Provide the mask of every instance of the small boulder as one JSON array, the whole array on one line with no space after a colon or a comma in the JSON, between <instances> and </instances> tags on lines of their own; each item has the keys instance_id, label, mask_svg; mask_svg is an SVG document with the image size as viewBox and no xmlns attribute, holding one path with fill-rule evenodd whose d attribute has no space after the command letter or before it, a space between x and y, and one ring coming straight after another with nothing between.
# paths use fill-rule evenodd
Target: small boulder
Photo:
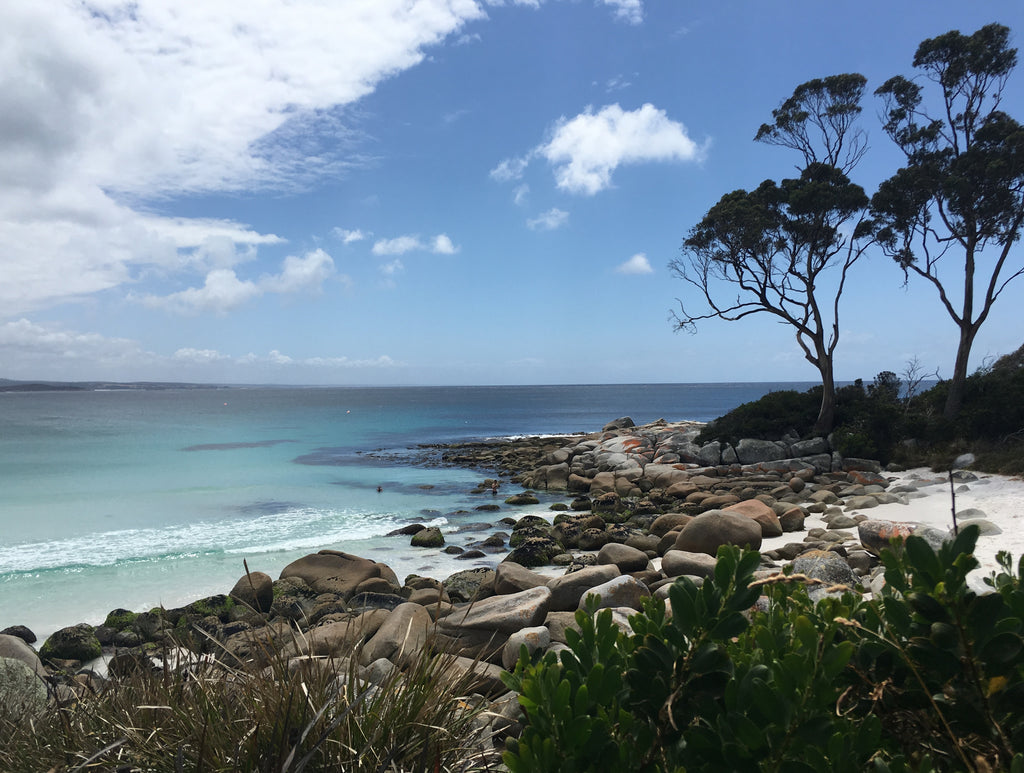
<instances>
[{"instance_id":1,"label":"small boulder","mask_svg":"<svg viewBox=\"0 0 1024 773\"><path fill-rule=\"evenodd\" d=\"M626 573L642 571L647 568L649 561L647 554L641 550L620 543L608 543L601 548L598 554L597 559L599 565L615 565L621 573Z\"/></svg>"},{"instance_id":2,"label":"small boulder","mask_svg":"<svg viewBox=\"0 0 1024 773\"><path fill-rule=\"evenodd\" d=\"M414 534L411 539L411 546L415 547L432 548L437 548L445 545L445 539L439 527L428 527Z\"/></svg>"},{"instance_id":3,"label":"small boulder","mask_svg":"<svg viewBox=\"0 0 1024 773\"><path fill-rule=\"evenodd\" d=\"M672 578L684 575L704 577L712 576L717 559L703 552L691 552L679 550L669 550L662 558L662 570L666 577Z\"/></svg>"},{"instance_id":4,"label":"small boulder","mask_svg":"<svg viewBox=\"0 0 1024 773\"><path fill-rule=\"evenodd\" d=\"M578 608L582 609L586 606L588 597L592 595L599 596L598 609L626 607L637 610L642 610L642 599L651 595L649 590L645 584L628 575L621 575L607 582L590 589L583 595L578 603Z\"/></svg>"},{"instance_id":5,"label":"small boulder","mask_svg":"<svg viewBox=\"0 0 1024 773\"><path fill-rule=\"evenodd\" d=\"M519 659L521 647L525 646L531 656L538 652L542 652L548 648L551 642L551 633L545 625L539 625L522 629L510 635L505 645L502 656L502 664L506 670L512 670Z\"/></svg>"}]
</instances>

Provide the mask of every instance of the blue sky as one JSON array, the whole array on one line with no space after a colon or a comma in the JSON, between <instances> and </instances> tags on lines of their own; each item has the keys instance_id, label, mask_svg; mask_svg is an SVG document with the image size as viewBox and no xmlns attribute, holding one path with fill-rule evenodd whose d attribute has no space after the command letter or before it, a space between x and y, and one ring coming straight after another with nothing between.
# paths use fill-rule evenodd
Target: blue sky
<instances>
[{"instance_id":1,"label":"blue sky","mask_svg":"<svg viewBox=\"0 0 1024 773\"><path fill-rule=\"evenodd\" d=\"M312 384L536 384L814 380L789 330L762 315L737 323L705 322L695 335L673 332L669 316L688 288L667 271L688 229L726 192L793 175L799 158L788 150L752 142L758 127L802 81L840 72L862 72L871 92L892 74L914 75L910 62L919 41L956 28L967 34L994 20L1010 27L1018 47L1024 34L1024 5L1018 0L910 2L607 0L352 0L235 2L7 0L0 38L0 198L0 377ZM910 281L880 253L870 253L858 266L845 294L836 369L839 379L871 378L881 370L902 371L911 357L949 377L958 334L930 286ZM975 343L972 367L1021 346L1024 279L1007 288ZM902 160L879 127L880 102L869 95L862 118L871 149L852 175L870 193ZM1017 68L1003 108L1024 122L1024 68Z\"/></svg>"}]
</instances>

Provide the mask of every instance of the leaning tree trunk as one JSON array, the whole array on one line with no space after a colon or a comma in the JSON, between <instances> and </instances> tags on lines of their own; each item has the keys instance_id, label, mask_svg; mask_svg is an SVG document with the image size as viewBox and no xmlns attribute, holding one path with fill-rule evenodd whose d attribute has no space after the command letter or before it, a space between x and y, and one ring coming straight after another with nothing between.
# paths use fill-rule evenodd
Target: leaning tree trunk
<instances>
[{"instance_id":1,"label":"leaning tree trunk","mask_svg":"<svg viewBox=\"0 0 1024 773\"><path fill-rule=\"evenodd\" d=\"M962 407L965 391L969 356L977 330L975 325L963 324L960 329L960 339L955 362L953 374L951 379L943 414L946 419L951 420L956 419Z\"/></svg>"},{"instance_id":2,"label":"leaning tree trunk","mask_svg":"<svg viewBox=\"0 0 1024 773\"><path fill-rule=\"evenodd\" d=\"M835 419L836 393L832 361L830 355L819 356L818 365L822 380L822 399L817 419L812 432L817 436L826 436L832 431Z\"/></svg>"}]
</instances>

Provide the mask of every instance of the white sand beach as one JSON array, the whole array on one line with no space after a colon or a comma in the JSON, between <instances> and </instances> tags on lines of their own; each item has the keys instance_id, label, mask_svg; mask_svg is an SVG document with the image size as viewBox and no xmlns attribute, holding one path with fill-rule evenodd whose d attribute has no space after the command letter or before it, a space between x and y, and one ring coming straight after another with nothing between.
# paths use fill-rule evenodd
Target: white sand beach
<instances>
[{"instance_id":1,"label":"white sand beach","mask_svg":"<svg viewBox=\"0 0 1024 773\"><path fill-rule=\"evenodd\" d=\"M962 526L979 517L995 525L995 529L983 528L974 552L981 565L972 575L972 585L979 590L985 587L981 580L997 569L996 554L1001 551L1009 551L1015 563L1024 551L1024 478L968 472L964 481L954 480L955 499L958 525ZM906 503L883 504L868 509L847 511L851 514L859 513L871 518L923 524L944 530L952 530L953 522L949 479L947 474L932 472L924 467L886 477L894 478L888 490L906 499ZM800 532L765 541L764 550L800 539ZM825 525L818 516L812 515L805 524L808 529Z\"/></svg>"}]
</instances>

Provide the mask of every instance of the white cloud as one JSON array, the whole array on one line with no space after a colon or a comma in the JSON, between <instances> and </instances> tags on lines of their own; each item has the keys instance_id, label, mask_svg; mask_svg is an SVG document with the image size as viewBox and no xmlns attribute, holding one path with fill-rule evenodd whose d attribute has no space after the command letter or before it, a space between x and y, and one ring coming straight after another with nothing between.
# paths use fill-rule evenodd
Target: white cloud
<instances>
[{"instance_id":1,"label":"white cloud","mask_svg":"<svg viewBox=\"0 0 1024 773\"><path fill-rule=\"evenodd\" d=\"M633 111L625 111L617 104L607 105L595 114L591 106L572 119L560 118L550 131L550 139L518 159L506 159L491 171L491 177L502 182L520 179L531 160L542 156L554 169L558 188L574 193L592 195L611 186L612 173L621 165L655 162L679 162L700 160L706 149L693 141L682 124L668 118L665 112L648 103Z\"/></svg>"},{"instance_id":2,"label":"white cloud","mask_svg":"<svg viewBox=\"0 0 1024 773\"><path fill-rule=\"evenodd\" d=\"M302 291L319 291L322 285L335 271L333 259L321 249L316 249L303 257L291 256L286 257L282 265L282 270L279 275L265 278L261 282L261 288L268 292L285 293L294 293Z\"/></svg>"},{"instance_id":3,"label":"white cloud","mask_svg":"<svg viewBox=\"0 0 1024 773\"><path fill-rule=\"evenodd\" d=\"M450 255L456 253L459 249L446 234L438 234L434 239L432 245L432 253Z\"/></svg>"},{"instance_id":4,"label":"white cloud","mask_svg":"<svg viewBox=\"0 0 1024 773\"><path fill-rule=\"evenodd\" d=\"M419 64L430 48L461 33L467 22L486 18L483 8L472 0L383 0L343 3L273 0L239 4L230 0L179 3L175 0L87 0L71 3L6 3L0 58L0 248L5 270L0 296L0 315L13 316L123 285L152 270L163 272L228 269L255 256L259 246L281 240L235 222L165 217L154 213L153 202L184 194L293 188L366 162L354 143L360 138L343 120L341 109L372 92L381 81Z\"/></svg>"},{"instance_id":5,"label":"white cloud","mask_svg":"<svg viewBox=\"0 0 1024 773\"><path fill-rule=\"evenodd\" d=\"M380 272L388 276L392 276L404 272L404 266L401 260L396 259L385 264L382 264L379 268Z\"/></svg>"},{"instance_id":6,"label":"white cloud","mask_svg":"<svg viewBox=\"0 0 1024 773\"><path fill-rule=\"evenodd\" d=\"M569 213L557 208L553 208L535 218L527 220L527 226L532 230L554 230L568 222Z\"/></svg>"},{"instance_id":7,"label":"white cloud","mask_svg":"<svg viewBox=\"0 0 1024 773\"><path fill-rule=\"evenodd\" d=\"M364 232L360 229L349 230L337 227L333 229L334 236L342 240L343 244L348 244L366 239L372 234Z\"/></svg>"},{"instance_id":8,"label":"white cloud","mask_svg":"<svg viewBox=\"0 0 1024 773\"><path fill-rule=\"evenodd\" d=\"M204 312L223 314L262 294L260 287L252 281L240 280L233 269L216 269L207 274L203 287L199 288L190 288L165 296L144 296L140 300L143 305L152 308L162 308L182 314L192 314Z\"/></svg>"},{"instance_id":9,"label":"white cloud","mask_svg":"<svg viewBox=\"0 0 1024 773\"><path fill-rule=\"evenodd\" d=\"M79 380L231 381L240 382L261 380L262 376L286 373L285 379L291 383L302 382L303 374L341 370L403 367L402 363L386 355L367 358L332 356L294 357L276 350L260 355L251 353L241 356L226 354L215 349L183 347L168 355L160 355L144 349L134 340L66 330L37 324L23 318L0 324L0 359L4 364L4 376L10 378L64 380L69 369L74 369Z\"/></svg>"},{"instance_id":10,"label":"white cloud","mask_svg":"<svg viewBox=\"0 0 1024 773\"><path fill-rule=\"evenodd\" d=\"M415 251L428 251L438 254L453 254L459 251L459 247L455 245L447 234L442 233L425 242L418 235L405 235L389 239L380 239L373 245L371 252L375 255L380 256L401 255Z\"/></svg>"},{"instance_id":11,"label":"white cloud","mask_svg":"<svg viewBox=\"0 0 1024 773\"><path fill-rule=\"evenodd\" d=\"M629 275L636 275L653 274L653 269L647 257L644 253L637 253L615 268L616 272Z\"/></svg>"},{"instance_id":12,"label":"white cloud","mask_svg":"<svg viewBox=\"0 0 1024 773\"><path fill-rule=\"evenodd\" d=\"M643 20L643 6L641 0L601 0L605 6L612 6L615 10L615 15L617 19L635 25L641 24Z\"/></svg>"},{"instance_id":13,"label":"white cloud","mask_svg":"<svg viewBox=\"0 0 1024 773\"><path fill-rule=\"evenodd\" d=\"M406 235L390 239L380 239L372 246L372 253L379 256L394 255L400 255L412 251L420 251L426 248L418 237Z\"/></svg>"},{"instance_id":14,"label":"white cloud","mask_svg":"<svg viewBox=\"0 0 1024 773\"><path fill-rule=\"evenodd\" d=\"M176 351L173 355L173 359L179 361L196 364L207 364L211 363L228 361L232 358L215 350L209 349L181 348Z\"/></svg>"},{"instance_id":15,"label":"white cloud","mask_svg":"<svg viewBox=\"0 0 1024 773\"><path fill-rule=\"evenodd\" d=\"M304 292L315 293L320 291L324 282L335 274L334 260L321 249L316 249L301 257L289 256L284 259L279 274L262 276L258 282L240 279L234 270L229 268L214 269L207 274L203 287L194 287L163 296L155 295L133 296L128 297L150 308L161 309L187 315L210 312L222 315L266 293L293 294ZM339 280L346 284L350 283L348 276L340 275Z\"/></svg>"},{"instance_id":16,"label":"white cloud","mask_svg":"<svg viewBox=\"0 0 1024 773\"><path fill-rule=\"evenodd\" d=\"M506 159L501 162L493 169L489 173L492 178L500 182L507 182L520 179L529 163L531 157L527 156L520 158Z\"/></svg>"},{"instance_id":17,"label":"white cloud","mask_svg":"<svg viewBox=\"0 0 1024 773\"><path fill-rule=\"evenodd\" d=\"M692 161L700 158L703 150L688 136L684 125L668 118L665 112L648 103L634 111L624 111L618 104L608 105L595 114L590 108L570 120L564 118L557 122L550 141L535 150L554 166L558 187L570 192L592 195L610 186L612 174L619 165L649 162Z\"/></svg>"},{"instance_id":18,"label":"white cloud","mask_svg":"<svg viewBox=\"0 0 1024 773\"><path fill-rule=\"evenodd\" d=\"M514 192L514 203L518 206L522 206L527 202L530 189L527 184L522 184L517 186Z\"/></svg>"}]
</instances>

